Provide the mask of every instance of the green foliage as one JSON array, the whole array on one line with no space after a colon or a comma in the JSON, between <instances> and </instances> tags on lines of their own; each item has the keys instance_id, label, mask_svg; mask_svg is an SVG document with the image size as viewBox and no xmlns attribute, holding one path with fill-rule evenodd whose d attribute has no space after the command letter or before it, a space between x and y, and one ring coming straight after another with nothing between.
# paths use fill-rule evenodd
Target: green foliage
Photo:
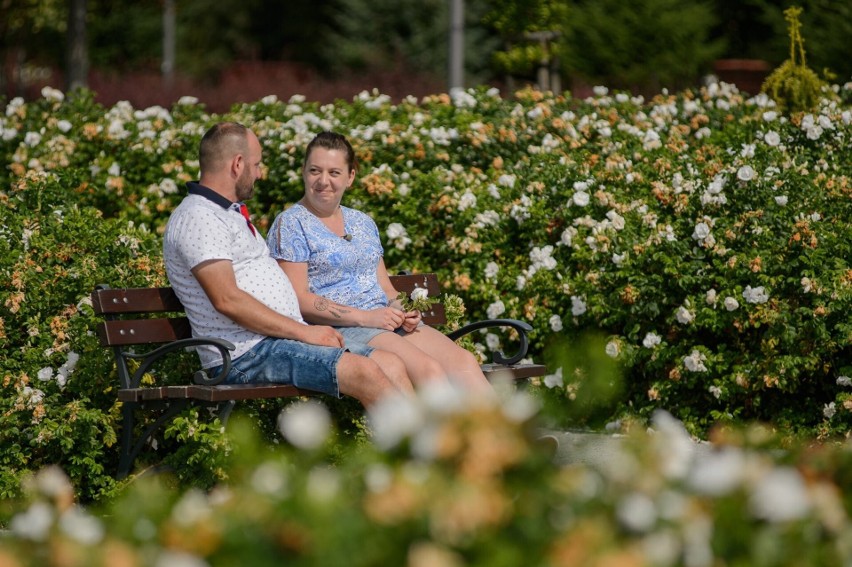
<instances>
[{"instance_id":1,"label":"green foliage","mask_svg":"<svg viewBox=\"0 0 852 567\"><path fill-rule=\"evenodd\" d=\"M505 48L495 52L493 56L496 66L501 72L516 75L531 75L542 60L550 57L553 53L545 53L541 43L527 38L527 34L538 32L556 32L563 35L568 28L571 9L567 3L557 0L518 1L514 0L492 0L490 11L484 16L483 21L492 26L504 42ZM560 44L564 42L563 37L558 37L550 51L556 52Z\"/></svg>"},{"instance_id":2,"label":"green foliage","mask_svg":"<svg viewBox=\"0 0 852 567\"><path fill-rule=\"evenodd\" d=\"M820 100L821 92L825 85L812 70L807 67L800 20L801 8L792 7L785 10L785 16L787 20L790 42L789 59L768 76L761 90L767 93L778 105L780 110L790 113L812 110L816 107Z\"/></svg>"},{"instance_id":3,"label":"green foliage","mask_svg":"<svg viewBox=\"0 0 852 567\"><path fill-rule=\"evenodd\" d=\"M320 59L319 70L327 74L350 70L392 70L405 68L445 76L448 63L449 2L445 0L335 0L328 11L327 26L320 32L325 40L319 42L312 38L316 55ZM466 80L475 84L486 78L488 54L496 43L479 22L488 2L484 0L473 0L465 3L464 53Z\"/></svg>"},{"instance_id":4,"label":"green foliage","mask_svg":"<svg viewBox=\"0 0 852 567\"><path fill-rule=\"evenodd\" d=\"M848 433L852 424L849 377L852 367L850 240L849 87L835 87L839 100L823 101L814 112L785 119L766 95L747 99L724 84L650 98L600 92L584 101L525 90L506 100L494 90L479 89L394 103L379 93L363 93L351 101L323 106L295 98L285 103L270 97L215 117L187 99L169 109L101 108L84 92L69 97L48 88L37 102L11 101L0 118L0 155L8 167L2 171L0 276L11 284L0 292L2 395L0 406L0 488L6 498L17 495L21 477L52 462L65 467L84 502L113 492L120 418L111 356L92 335L98 321L85 301L95 284L150 285L165 283L158 235L181 196L183 182L197 176L197 143L205 128L221 118L251 125L263 141L265 172L251 207L260 229L302 194L300 172L305 144L321 129L339 130L351 139L360 160L359 180L347 193L345 204L368 211L380 226L388 267L435 273L459 299L454 324L497 316L521 319L533 325L530 359L547 364L551 376L529 387L558 424L580 427L648 419L659 408L671 411L695 434L705 436L716 424L764 421L786 432L827 438ZM208 413L186 415L142 453L140 469L170 463L176 483L208 487L231 472L218 460L229 442ZM597 374L561 353L559 338L577 342L589 332L608 339L582 343L588 362L613 357L623 377L612 390L581 377ZM277 419L283 403L267 401L238 406L268 441L279 439ZM367 436L360 409L344 400L333 411L342 438ZM512 334L475 333L464 343L483 358L512 344ZM156 370L158 380L183 381L196 358L189 352Z\"/></svg>"},{"instance_id":5,"label":"green foliage","mask_svg":"<svg viewBox=\"0 0 852 567\"><path fill-rule=\"evenodd\" d=\"M721 53L724 46L722 40L710 38L710 32L718 19L709 0L648 0L626 3L615 0L579 0L572 3L563 58L567 73L580 77L590 84L601 84L613 88L656 92L662 88L682 88L695 83L697 79Z\"/></svg>"}]
</instances>

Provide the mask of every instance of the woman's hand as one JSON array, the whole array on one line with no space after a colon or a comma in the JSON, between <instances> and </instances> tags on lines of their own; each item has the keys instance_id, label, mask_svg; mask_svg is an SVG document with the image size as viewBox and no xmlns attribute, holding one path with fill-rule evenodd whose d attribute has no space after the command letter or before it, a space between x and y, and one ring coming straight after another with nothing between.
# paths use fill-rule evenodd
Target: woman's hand
<instances>
[{"instance_id":1,"label":"woman's hand","mask_svg":"<svg viewBox=\"0 0 852 567\"><path fill-rule=\"evenodd\" d=\"M405 313L404 317L405 317L402 327L405 332L410 333L414 331L417 327L421 321L422 317L421 312L416 310L414 311L410 311Z\"/></svg>"},{"instance_id":2,"label":"woman's hand","mask_svg":"<svg viewBox=\"0 0 852 567\"><path fill-rule=\"evenodd\" d=\"M406 317L406 313L399 309L391 307L384 307L366 312L366 316L363 322L363 326L367 327L378 328L393 331L404 324Z\"/></svg>"}]
</instances>

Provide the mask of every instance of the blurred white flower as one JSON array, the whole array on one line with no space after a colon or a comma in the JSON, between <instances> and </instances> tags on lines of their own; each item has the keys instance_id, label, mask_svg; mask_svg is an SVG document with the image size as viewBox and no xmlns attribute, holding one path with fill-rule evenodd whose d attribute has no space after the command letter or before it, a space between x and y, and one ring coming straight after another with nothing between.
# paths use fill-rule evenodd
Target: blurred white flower
<instances>
[{"instance_id":1,"label":"blurred white flower","mask_svg":"<svg viewBox=\"0 0 852 567\"><path fill-rule=\"evenodd\" d=\"M573 194L572 200L574 204L580 207L584 207L588 205L590 201L590 195L584 191L579 191Z\"/></svg>"},{"instance_id":2,"label":"blurred white flower","mask_svg":"<svg viewBox=\"0 0 852 567\"><path fill-rule=\"evenodd\" d=\"M658 516L656 508L653 501L648 495L638 492L632 492L624 497L617 503L616 510L616 515L621 524L631 531L636 532L643 532L651 530L656 522Z\"/></svg>"},{"instance_id":3,"label":"blurred white flower","mask_svg":"<svg viewBox=\"0 0 852 567\"><path fill-rule=\"evenodd\" d=\"M386 234L391 242L393 242L397 249L403 250L411 243L411 239L409 238L406 230L402 224L398 223L390 223L386 230Z\"/></svg>"},{"instance_id":4,"label":"blurred white flower","mask_svg":"<svg viewBox=\"0 0 852 567\"><path fill-rule=\"evenodd\" d=\"M38 132L26 132L24 139L24 144L30 147L34 147L38 145L41 141L42 137Z\"/></svg>"},{"instance_id":5,"label":"blurred white flower","mask_svg":"<svg viewBox=\"0 0 852 567\"><path fill-rule=\"evenodd\" d=\"M749 498L749 506L752 512L756 517L773 522L787 522L803 518L812 509L806 486L799 472L791 467L779 467L768 472L765 477L759 480Z\"/></svg>"},{"instance_id":6,"label":"blurred white flower","mask_svg":"<svg viewBox=\"0 0 852 567\"><path fill-rule=\"evenodd\" d=\"M746 477L747 469L747 461L745 453L739 447L722 447L716 451L698 453L694 465L690 470L688 481L689 487L699 494L704 494L714 496L722 496L738 489Z\"/></svg>"},{"instance_id":7,"label":"blurred white flower","mask_svg":"<svg viewBox=\"0 0 852 567\"><path fill-rule=\"evenodd\" d=\"M251 485L253 489L259 493L274 496L282 496L286 495L288 487L287 478L283 469L279 464L271 461L266 461L257 466L251 476Z\"/></svg>"},{"instance_id":8,"label":"blurred white flower","mask_svg":"<svg viewBox=\"0 0 852 567\"><path fill-rule=\"evenodd\" d=\"M711 289L706 292L705 300L708 305L715 305L717 301L717 293L715 289Z\"/></svg>"},{"instance_id":9,"label":"blurred white flower","mask_svg":"<svg viewBox=\"0 0 852 567\"><path fill-rule=\"evenodd\" d=\"M497 181L497 184L509 188L513 188L516 181L516 176L509 174L501 174Z\"/></svg>"},{"instance_id":10,"label":"blurred white flower","mask_svg":"<svg viewBox=\"0 0 852 567\"><path fill-rule=\"evenodd\" d=\"M326 441L331 429L331 420L328 410L322 403L314 401L292 403L283 409L278 417L278 427L283 436L293 445L301 449L310 450L318 448Z\"/></svg>"},{"instance_id":11,"label":"blurred white flower","mask_svg":"<svg viewBox=\"0 0 852 567\"><path fill-rule=\"evenodd\" d=\"M733 297L729 296L724 299L724 305L727 311L732 311L736 310L739 306L738 301Z\"/></svg>"},{"instance_id":12,"label":"blurred white flower","mask_svg":"<svg viewBox=\"0 0 852 567\"><path fill-rule=\"evenodd\" d=\"M545 385L549 388L561 388L564 386L563 377L563 370L560 366L553 374L549 374L545 376L543 381Z\"/></svg>"},{"instance_id":13,"label":"blurred white flower","mask_svg":"<svg viewBox=\"0 0 852 567\"><path fill-rule=\"evenodd\" d=\"M53 376L53 372L54 374L53 368L49 367L44 367L39 370L37 374L38 380L45 382L49 381Z\"/></svg>"},{"instance_id":14,"label":"blurred white flower","mask_svg":"<svg viewBox=\"0 0 852 567\"><path fill-rule=\"evenodd\" d=\"M587 308L584 298L576 296L571 296L572 308L572 315L576 317L581 315L586 312Z\"/></svg>"},{"instance_id":15,"label":"blurred white flower","mask_svg":"<svg viewBox=\"0 0 852 567\"><path fill-rule=\"evenodd\" d=\"M835 402L831 402L824 405L823 412L824 417L828 419L833 418L836 413L836 406Z\"/></svg>"},{"instance_id":16,"label":"blurred white flower","mask_svg":"<svg viewBox=\"0 0 852 567\"><path fill-rule=\"evenodd\" d=\"M749 303L759 304L766 303L769 297L763 285L753 288L747 285L742 294L745 300Z\"/></svg>"},{"instance_id":17,"label":"blurred white flower","mask_svg":"<svg viewBox=\"0 0 852 567\"><path fill-rule=\"evenodd\" d=\"M87 513L78 506L73 506L66 510L61 516L59 522L60 529L73 540L84 545L90 546L98 544L103 538L105 534L105 528L99 519Z\"/></svg>"},{"instance_id":18,"label":"blurred white flower","mask_svg":"<svg viewBox=\"0 0 852 567\"><path fill-rule=\"evenodd\" d=\"M418 287L411 292L410 297L412 301L420 301L424 300L428 298L428 289L424 288Z\"/></svg>"},{"instance_id":19,"label":"blurred white flower","mask_svg":"<svg viewBox=\"0 0 852 567\"><path fill-rule=\"evenodd\" d=\"M762 116L763 120L767 122L771 122L777 119L777 115L778 115L776 111L765 111Z\"/></svg>"},{"instance_id":20,"label":"blurred white flower","mask_svg":"<svg viewBox=\"0 0 852 567\"><path fill-rule=\"evenodd\" d=\"M683 478L689 470L695 453L695 445L682 423L665 410L656 410L652 417L653 430L656 434L653 439L653 443L660 458L660 465L665 475L670 478Z\"/></svg>"},{"instance_id":21,"label":"blurred white flower","mask_svg":"<svg viewBox=\"0 0 852 567\"><path fill-rule=\"evenodd\" d=\"M468 189L461 197L459 200L458 209L462 211L476 206L477 202L476 196Z\"/></svg>"},{"instance_id":22,"label":"blurred white flower","mask_svg":"<svg viewBox=\"0 0 852 567\"><path fill-rule=\"evenodd\" d=\"M737 177L739 181L746 182L751 181L757 175L752 167L748 165L744 165L738 169L737 173Z\"/></svg>"},{"instance_id":23,"label":"blurred white flower","mask_svg":"<svg viewBox=\"0 0 852 567\"><path fill-rule=\"evenodd\" d=\"M627 254L626 252L622 254L614 253L613 253L612 257L612 261L616 266L620 266L626 259L627 258Z\"/></svg>"},{"instance_id":24,"label":"blurred white flower","mask_svg":"<svg viewBox=\"0 0 852 567\"><path fill-rule=\"evenodd\" d=\"M706 356L695 348L689 355L683 358L684 366L691 372L706 372L708 368L703 364L706 360Z\"/></svg>"},{"instance_id":25,"label":"blurred white flower","mask_svg":"<svg viewBox=\"0 0 852 567\"><path fill-rule=\"evenodd\" d=\"M185 105L189 106L198 104L199 100L197 97L186 95L179 97L177 104L180 105ZM263 101L265 105L269 103L264 102L262 98L262 103ZM269 96L275 96L274 94Z\"/></svg>"},{"instance_id":26,"label":"blurred white flower","mask_svg":"<svg viewBox=\"0 0 852 567\"><path fill-rule=\"evenodd\" d=\"M486 279L491 279L495 278L499 271L499 265L492 261L487 263L485 268L484 273Z\"/></svg>"},{"instance_id":27,"label":"blurred white flower","mask_svg":"<svg viewBox=\"0 0 852 567\"><path fill-rule=\"evenodd\" d=\"M170 550L164 550L159 553L153 567L209 567L209 564L203 559L189 552Z\"/></svg>"},{"instance_id":28,"label":"blurred white flower","mask_svg":"<svg viewBox=\"0 0 852 567\"><path fill-rule=\"evenodd\" d=\"M61 132L65 133L69 132L72 128L73 126L71 122L63 119L64 120L59 120L57 123L57 127Z\"/></svg>"},{"instance_id":29,"label":"blurred white flower","mask_svg":"<svg viewBox=\"0 0 852 567\"><path fill-rule=\"evenodd\" d=\"M620 231L624 229L626 224L625 219L614 210L611 210L606 213L606 217L610 220L614 229Z\"/></svg>"},{"instance_id":30,"label":"blurred white flower","mask_svg":"<svg viewBox=\"0 0 852 567\"><path fill-rule=\"evenodd\" d=\"M490 319L494 319L498 317L506 311L505 306L502 300L498 300L487 307L486 311L487 317Z\"/></svg>"},{"instance_id":31,"label":"blurred white flower","mask_svg":"<svg viewBox=\"0 0 852 567\"><path fill-rule=\"evenodd\" d=\"M620 344L616 341L609 341L605 347L605 352L609 357L613 358L617 358L620 353Z\"/></svg>"},{"instance_id":32,"label":"blurred white flower","mask_svg":"<svg viewBox=\"0 0 852 567\"><path fill-rule=\"evenodd\" d=\"M780 143L780 135L774 131L770 131L765 134L764 139L766 144L772 147L777 147Z\"/></svg>"},{"instance_id":33,"label":"blurred white flower","mask_svg":"<svg viewBox=\"0 0 852 567\"><path fill-rule=\"evenodd\" d=\"M704 222L698 222L695 227L692 236L693 239L699 240L703 240L711 234L711 230L708 224Z\"/></svg>"},{"instance_id":34,"label":"blurred white flower","mask_svg":"<svg viewBox=\"0 0 852 567\"><path fill-rule=\"evenodd\" d=\"M648 332L643 339L642 343L644 347L650 349L660 344L661 342L661 337L657 334L653 332Z\"/></svg>"},{"instance_id":35,"label":"blurred white flower","mask_svg":"<svg viewBox=\"0 0 852 567\"><path fill-rule=\"evenodd\" d=\"M63 102L65 97L63 92L55 88L48 86L44 86L41 91L41 95L47 100L55 102Z\"/></svg>"},{"instance_id":36,"label":"blurred white flower","mask_svg":"<svg viewBox=\"0 0 852 567\"><path fill-rule=\"evenodd\" d=\"M836 384L839 386L843 387L847 387L852 386L852 379L848 376L843 375L838 377L836 380Z\"/></svg>"},{"instance_id":37,"label":"blurred white flower","mask_svg":"<svg viewBox=\"0 0 852 567\"><path fill-rule=\"evenodd\" d=\"M388 396L373 405L368 412L368 420L373 433L372 440L377 447L386 450L394 447L405 438L411 435L423 426L425 418L422 406L413 398L409 396L397 395L399 396Z\"/></svg>"},{"instance_id":38,"label":"blurred white flower","mask_svg":"<svg viewBox=\"0 0 852 567\"><path fill-rule=\"evenodd\" d=\"M804 293L809 293L814 290L813 289L812 281L807 277L803 277L800 281Z\"/></svg>"},{"instance_id":39,"label":"blurred white flower","mask_svg":"<svg viewBox=\"0 0 852 567\"><path fill-rule=\"evenodd\" d=\"M25 511L14 516L10 523L11 532L22 538L34 541L45 541L48 536L54 520L53 510L50 505L45 502L35 502Z\"/></svg>"},{"instance_id":40,"label":"blurred white flower","mask_svg":"<svg viewBox=\"0 0 852 567\"><path fill-rule=\"evenodd\" d=\"M559 332L563 329L563 325L561 317L555 314L550 317L549 322L550 328L555 332Z\"/></svg>"},{"instance_id":41,"label":"blurred white flower","mask_svg":"<svg viewBox=\"0 0 852 567\"><path fill-rule=\"evenodd\" d=\"M691 323L694 319L694 315L689 309L684 306L680 306L676 312L676 317L677 321L681 324L687 324Z\"/></svg>"},{"instance_id":42,"label":"blurred white flower","mask_svg":"<svg viewBox=\"0 0 852 567\"><path fill-rule=\"evenodd\" d=\"M500 346L500 340L499 336L493 333L487 333L485 337L485 343L490 351L496 351Z\"/></svg>"},{"instance_id":43,"label":"blurred white flower","mask_svg":"<svg viewBox=\"0 0 852 567\"><path fill-rule=\"evenodd\" d=\"M713 385L708 388L708 391L717 399L721 398L722 390L719 386Z\"/></svg>"},{"instance_id":44,"label":"blurred white flower","mask_svg":"<svg viewBox=\"0 0 852 567\"><path fill-rule=\"evenodd\" d=\"M788 197L783 195L779 196L776 196L774 199L776 203L780 206L785 206L788 202Z\"/></svg>"}]
</instances>

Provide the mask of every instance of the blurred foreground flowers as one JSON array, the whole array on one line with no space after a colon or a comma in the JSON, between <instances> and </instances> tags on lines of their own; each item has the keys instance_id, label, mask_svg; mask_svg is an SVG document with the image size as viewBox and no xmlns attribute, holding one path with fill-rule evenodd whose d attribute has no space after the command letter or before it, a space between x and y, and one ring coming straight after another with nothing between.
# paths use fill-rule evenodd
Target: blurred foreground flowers
<instances>
[{"instance_id":1,"label":"blurred foreground flowers","mask_svg":"<svg viewBox=\"0 0 852 567\"><path fill-rule=\"evenodd\" d=\"M150 565L160 567L235 565L400 565L412 567L479 565L642 565L695 567L725 565L844 565L852 561L852 524L843 487L852 468L852 454L848 446L779 449L766 429L718 432L714 444L696 443L672 415L658 411L647 430L637 426L631 434L606 438L606 457L578 458L591 448L578 442L576 455L555 453L536 440L537 403L524 393L503 392L498 403L464 399L448 388L426 390L416 399L389 399L370 416L371 443L336 444L326 408L315 401L300 402L281 413L280 433L294 444L273 449L258 441L249 422L236 423L232 481L207 491L175 489L166 472L138 478L118 499L92 510L74 504L71 484L59 468L46 468L26 480L27 501L21 502L0 539L0 565L10 566Z\"/></svg>"}]
</instances>

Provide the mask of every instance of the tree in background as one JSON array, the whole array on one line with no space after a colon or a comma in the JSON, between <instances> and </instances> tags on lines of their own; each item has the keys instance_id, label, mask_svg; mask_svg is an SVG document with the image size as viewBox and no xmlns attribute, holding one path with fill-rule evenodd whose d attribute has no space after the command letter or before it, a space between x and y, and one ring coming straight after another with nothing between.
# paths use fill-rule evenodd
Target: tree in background
<instances>
[{"instance_id":1,"label":"tree in background","mask_svg":"<svg viewBox=\"0 0 852 567\"><path fill-rule=\"evenodd\" d=\"M711 31L716 23L716 17L711 0L638 0L628 3L618 0L577 0L570 3L569 23L563 56L565 71L571 76L580 78L588 83L641 92L655 92L662 88L681 88L695 83L701 75L709 70L711 62L722 53L724 42L721 38L711 38Z\"/></svg>"},{"instance_id":2,"label":"tree in background","mask_svg":"<svg viewBox=\"0 0 852 567\"><path fill-rule=\"evenodd\" d=\"M324 71L335 72L345 69L358 69L369 70L402 68L445 76L448 66L449 6L447 0L335 0L327 11L331 23L313 43ZM469 85L490 80L489 55L499 44L481 22L488 5L487 0L465 0L465 71Z\"/></svg>"},{"instance_id":3,"label":"tree in background","mask_svg":"<svg viewBox=\"0 0 852 567\"><path fill-rule=\"evenodd\" d=\"M553 60L554 53L564 50L566 39L565 33L569 26L570 9L564 0L490 0L491 9L484 17L485 22L491 25L503 42L503 49L494 52L493 61L496 69L510 78L514 77L531 78L538 67ZM553 38L550 43L531 39L531 34L539 34L553 31Z\"/></svg>"}]
</instances>

